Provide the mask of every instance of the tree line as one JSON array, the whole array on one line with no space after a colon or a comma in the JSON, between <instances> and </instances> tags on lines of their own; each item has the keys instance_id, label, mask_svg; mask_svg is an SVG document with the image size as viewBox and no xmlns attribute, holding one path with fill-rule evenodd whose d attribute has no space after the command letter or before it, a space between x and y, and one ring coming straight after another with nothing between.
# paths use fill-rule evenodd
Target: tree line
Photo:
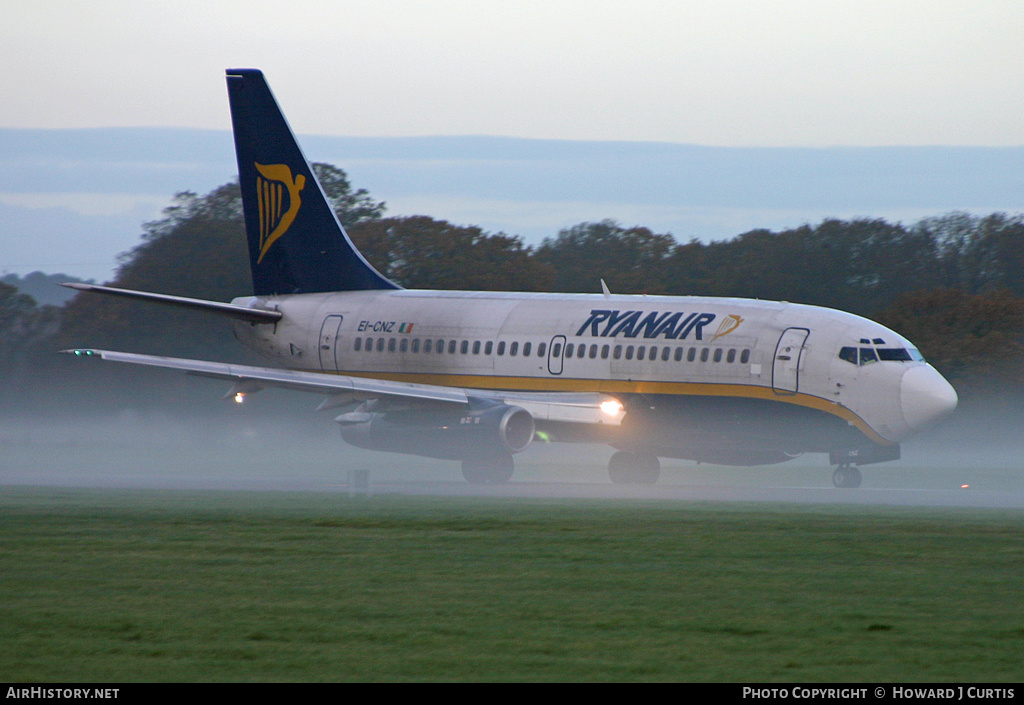
<instances>
[{"instance_id":1,"label":"tree line","mask_svg":"<svg viewBox=\"0 0 1024 705\"><path fill-rule=\"evenodd\" d=\"M827 306L870 317L899 331L918 345L926 357L961 389L1016 388L1024 379L1024 215L948 213L906 225L878 219L829 220L776 232L759 228L719 242L677 241L672 235L608 220L581 223L564 229L531 248L519 237L423 216L385 217L385 204L352 187L344 171L328 164L312 165L340 219L365 257L384 275L408 288L575 292L599 292L602 278L613 293L723 296L769 299ZM239 349L223 319L97 295L78 295L62 307L40 306L0 281L0 356L7 370L22 370L31 354L72 346L110 347L163 354L239 359ZM144 224L140 245L121 255L113 286L224 301L251 291L239 188L234 181L205 194L180 192L158 220Z\"/></svg>"}]
</instances>

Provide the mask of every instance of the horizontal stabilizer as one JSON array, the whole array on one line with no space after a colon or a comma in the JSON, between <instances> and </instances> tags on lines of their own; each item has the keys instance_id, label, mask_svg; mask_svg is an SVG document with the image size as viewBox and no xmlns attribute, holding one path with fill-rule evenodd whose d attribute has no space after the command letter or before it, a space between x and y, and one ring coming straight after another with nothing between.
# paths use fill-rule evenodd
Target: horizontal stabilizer
<instances>
[{"instance_id":1,"label":"horizontal stabilizer","mask_svg":"<svg viewBox=\"0 0 1024 705\"><path fill-rule=\"evenodd\" d=\"M253 308L226 303L162 294L80 283L63 283L61 286L77 290L149 301L155 303L203 311L255 323L272 323L281 319L282 315L279 311L273 310Z\"/></svg>"}]
</instances>

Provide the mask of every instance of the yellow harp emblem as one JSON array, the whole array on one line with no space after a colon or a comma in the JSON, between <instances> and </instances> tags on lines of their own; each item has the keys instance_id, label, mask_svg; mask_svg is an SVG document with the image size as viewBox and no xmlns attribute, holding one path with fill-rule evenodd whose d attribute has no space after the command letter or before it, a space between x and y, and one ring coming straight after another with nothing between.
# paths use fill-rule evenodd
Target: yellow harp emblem
<instances>
[{"instance_id":1,"label":"yellow harp emblem","mask_svg":"<svg viewBox=\"0 0 1024 705\"><path fill-rule=\"evenodd\" d=\"M733 331L742 323L744 319L737 315L728 315L722 322L711 342Z\"/></svg>"},{"instance_id":2,"label":"yellow harp emblem","mask_svg":"<svg viewBox=\"0 0 1024 705\"><path fill-rule=\"evenodd\" d=\"M289 167L284 164L265 165L254 163L259 175L256 180L256 185L260 230L260 251L258 262L260 262L273 243L285 234L295 219L301 204L300 193L305 184L305 177L301 174L294 177Z\"/></svg>"}]
</instances>

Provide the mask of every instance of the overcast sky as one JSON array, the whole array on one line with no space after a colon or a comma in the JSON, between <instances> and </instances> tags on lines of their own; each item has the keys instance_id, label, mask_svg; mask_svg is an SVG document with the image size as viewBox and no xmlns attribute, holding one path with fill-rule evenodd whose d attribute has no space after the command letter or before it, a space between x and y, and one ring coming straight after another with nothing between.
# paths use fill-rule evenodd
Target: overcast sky
<instances>
[{"instance_id":1,"label":"overcast sky","mask_svg":"<svg viewBox=\"0 0 1024 705\"><path fill-rule=\"evenodd\" d=\"M647 140L735 146L918 145L1024 145L1024 93L1019 84L1024 58L1024 3L1019 0L779 0L615 0L351 0L343 2L292 0L213 0L162 2L103 0L4 0L0 12L0 127L164 126L229 128L224 72L227 67L263 68L295 131L306 134L380 136L481 134L560 139Z\"/></svg>"}]
</instances>

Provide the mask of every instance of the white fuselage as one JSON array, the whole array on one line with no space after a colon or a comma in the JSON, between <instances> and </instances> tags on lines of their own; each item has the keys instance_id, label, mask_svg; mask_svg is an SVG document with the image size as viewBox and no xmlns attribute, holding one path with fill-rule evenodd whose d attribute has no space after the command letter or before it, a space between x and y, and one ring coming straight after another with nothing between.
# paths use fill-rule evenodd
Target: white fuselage
<instances>
[{"instance_id":1,"label":"white fuselage","mask_svg":"<svg viewBox=\"0 0 1024 705\"><path fill-rule=\"evenodd\" d=\"M877 357L873 350L916 350L900 335L868 319L826 308L780 302L705 297L623 296L397 290L351 292L236 299L235 303L276 309L285 314L279 324L235 324L239 340L291 368L467 388L575 392L602 392L620 396L651 395L754 400L799 407L835 417L858 429L868 441L883 445L896 443L951 410L956 402L955 392L933 368L917 359L853 361L840 357L840 350L865 349L864 358Z\"/></svg>"}]
</instances>

